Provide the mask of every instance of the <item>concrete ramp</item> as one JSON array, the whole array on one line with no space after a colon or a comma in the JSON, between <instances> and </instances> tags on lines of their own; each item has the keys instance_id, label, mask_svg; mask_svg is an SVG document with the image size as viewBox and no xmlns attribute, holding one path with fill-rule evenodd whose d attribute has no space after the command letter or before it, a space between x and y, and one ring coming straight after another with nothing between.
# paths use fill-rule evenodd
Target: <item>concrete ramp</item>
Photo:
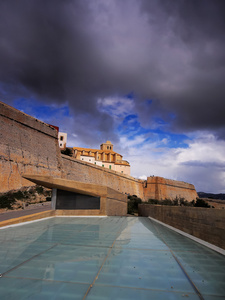
<instances>
[{"instance_id":1,"label":"concrete ramp","mask_svg":"<svg viewBox=\"0 0 225 300\"><path fill-rule=\"evenodd\" d=\"M105 186L84 183L76 181L59 178L55 178L50 176L24 174L23 177L28 180L40 185L44 186L53 190L52 195L52 209L57 210L57 214L68 215L96 215L119 216L125 216L127 213L127 196L117 191L112 189Z\"/></svg>"}]
</instances>

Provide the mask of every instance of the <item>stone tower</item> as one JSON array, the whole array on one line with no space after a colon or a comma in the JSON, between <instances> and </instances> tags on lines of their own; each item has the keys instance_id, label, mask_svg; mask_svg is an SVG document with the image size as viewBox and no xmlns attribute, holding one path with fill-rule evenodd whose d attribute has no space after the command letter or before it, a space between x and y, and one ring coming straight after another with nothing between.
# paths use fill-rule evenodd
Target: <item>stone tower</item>
<instances>
[{"instance_id":1,"label":"stone tower","mask_svg":"<svg viewBox=\"0 0 225 300\"><path fill-rule=\"evenodd\" d=\"M106 141L106 143L102 143L100 146L100 149L106 151L104 150L108 150L111 151L109 150L113 151L113 145L110 141Z\"/></svg>"}]
</instances>

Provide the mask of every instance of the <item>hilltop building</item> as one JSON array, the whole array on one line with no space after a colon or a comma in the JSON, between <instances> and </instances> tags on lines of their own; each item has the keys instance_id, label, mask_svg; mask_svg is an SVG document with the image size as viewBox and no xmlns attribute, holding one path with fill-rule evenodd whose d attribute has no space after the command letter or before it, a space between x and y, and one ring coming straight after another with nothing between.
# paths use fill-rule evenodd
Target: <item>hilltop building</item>
<instances>
[{"instance_id":1,"label":"hilltop building","mask_svg":"<svg viewBox=\"0 0 225 300\"><path fill-rule=\"evenodd\" d=\"M130 175L130 165L128 161L123 160L123 156L113 151L113 144L109 141L105 141L107 142L100 145L100 149L94 149L86 148L74 147L72 148L73 152L73 157L90 163L116 171L127 175Z\"/></svg>"},{"instance_id":2,"label":"hilltop building","mask_svg":"<svg viewBox=\"0 0 225 300\"><path fill-rule=\"evenodd\" d=\"M58 139L60 150L64 150L66 149L67 137L67 133L59 132L58 133Z\"/></svg>"},{"instance_id":3,"label":"hilltop building","mask_svg":"<svg viewBox=\"0 0 225 300\"><path fill-rule=\"evenodd\" d=\"M55 128L57 130L58 136L58 141L60 150L64 150L66 149L67 137L67 133L59 132L59 127L51 124L47 124L51 127Z\"/></svg>"}]
</instances>

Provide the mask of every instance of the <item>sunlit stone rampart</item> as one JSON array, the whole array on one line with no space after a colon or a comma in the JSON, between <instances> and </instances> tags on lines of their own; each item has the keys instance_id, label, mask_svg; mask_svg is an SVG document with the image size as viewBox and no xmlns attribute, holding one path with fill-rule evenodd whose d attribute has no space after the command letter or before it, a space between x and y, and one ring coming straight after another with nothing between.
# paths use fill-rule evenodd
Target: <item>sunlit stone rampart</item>
<instances>
[{"instance_id":1,"label":"sunlit stone rampart","mask_svg":"<svg viewBox=\"0 0 225 300\"><path fill-rule=\"evenodd\" d=\"M137 179L131 176L127 175L67 156L61 155L58 143L57 130L50 126L1 102L0 104L0 193L18 189L24 186L30 186L33 184L21 176L24 174L43 175L77 181L85 183L103 185L125 194L136 195L146 201L150 198L159 199L182 197L190 201L196 198L197 194L193 185L178 181L170 180L160 177L148 177L147 181Z\"/></svg>"},{"instance_id":2,"label":"sunlit stone rampart","mask_svg":"<svg viewBox=\"0 0 225 300\"><path fill-rule=\"evenodd\" d=\"M191 201L196 199L197 195L194 185L185 182L167 179L160 177L157 176L147 177L146 188L144 188L144 199L155 199L159 200L164 199L175 199L176 197L181 198L185 198L185 200Z\"/></svg>"}]
</instances>

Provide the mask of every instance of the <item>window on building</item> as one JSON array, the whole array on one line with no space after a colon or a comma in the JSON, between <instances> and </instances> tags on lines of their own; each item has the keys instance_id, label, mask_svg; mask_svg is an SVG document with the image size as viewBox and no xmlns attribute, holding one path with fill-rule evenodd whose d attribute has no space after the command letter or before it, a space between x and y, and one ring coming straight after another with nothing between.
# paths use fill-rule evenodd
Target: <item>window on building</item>
<instances>
[{"instance_id":1,"label":"window on building","mask_svg":"<svg viewBox=\"0 0 225 300\"><path fill-rule=\"evenodd\" d=\"M111 165L109 165L109 169L111 169Z\"/></svg>"},{"instance_id":2,"label":"window on building","mask_svg":"<svg viewBox=\"0 0 225 300\"><path fill-rule=\"evenodd\" d=\"M84 158L81 159L84 160Z\"/></svg>"},{"instance_id":3,"label":"window on building","mask_svg":"<svg viewBox=\"0 0 225 300\"><path fill-rule=\"evenodd\" d=\"M91 161L91 159L88 160Z\"/></svg>"},{"instance_id":4,"label":"window on building","mask_svg":"<svg viewBox=\"0 0 225 300\"><path fill-rule=\"evenodd\" d=\"M110 145L110 149L111 151L111 147Z\"/></svg>"},{"instance_id":5,"label":"window on building","mask_svg":"<svg viewBox=\"0 0 225 300\"><path fill-rule=\"evenodd\" d=\"M62 146L62 143L60 143L60 146Z\"/></svg>"},{"instance_id":6,"label":"window on building","mask_svg":"<svg viewBox=\"0 0 225 300\"><path fill-rule=\"evenodd\" d=\"M60 140L63 141L63 136L60 136Z\"/></svg>"},{"instance_id":7,"label":"window on building","mask_svg":"<svg viewBox=\"0 0 225 300\"><path fill-rule=\"evenodd\" d=\"M109 146L107 146L107 149L109 149Z\"/></svg>"}]
</instances>

